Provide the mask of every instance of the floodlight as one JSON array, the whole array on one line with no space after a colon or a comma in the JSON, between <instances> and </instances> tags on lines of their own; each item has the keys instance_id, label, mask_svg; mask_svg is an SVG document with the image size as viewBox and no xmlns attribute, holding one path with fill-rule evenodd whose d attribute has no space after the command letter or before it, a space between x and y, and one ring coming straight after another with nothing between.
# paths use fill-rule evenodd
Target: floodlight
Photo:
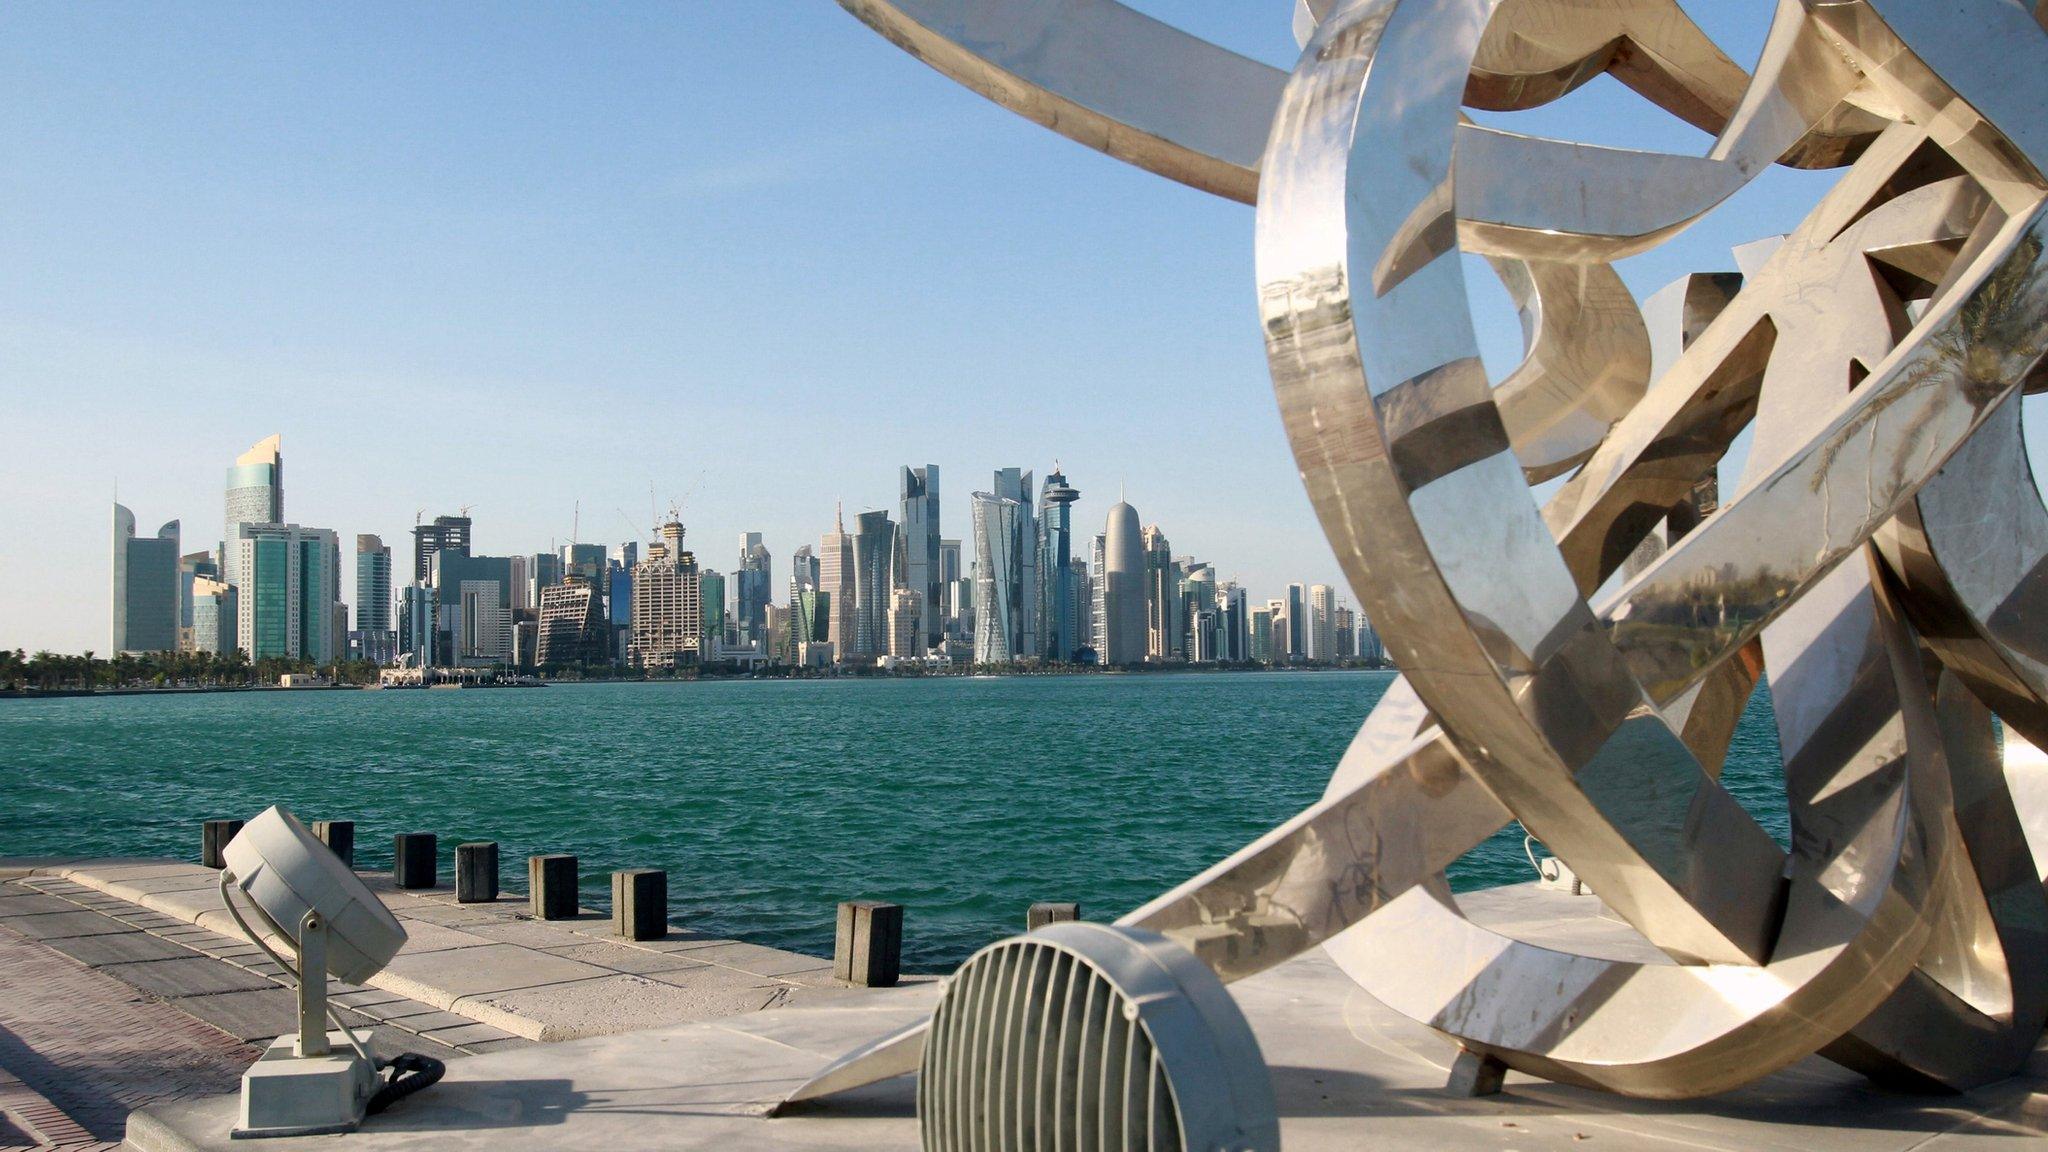
<instances>
[{"instance_id":1,"label":"floodlight","mask_svg":"<svg viewBox=\"0 0 2048 1152\"><path fill-rule=\"evenodd\" d=\"M416 1057L393 1062L393 1079L381 1084L376 1061L328 1003L326 976L361 984L390 961L407 938L404 929L376 895L289 811L274 805L247 823L223 850L222 899L246 936L296 979L298 1008L296 1035L278 1037L243 1077L242 1105L235 1137L303 1135L354 1130L382 1096L407 1094L439 1078L439 1064ZM272 932L296 952L297 964L288 962L246 921L229 892L237 886Z\"/></svg>"},{"instance_id":2,"label":"floodlight","mask_svg":"<svg viewBox=\"0 0 2048 1152\"><path fill-rule=\"evenodd\" d=\"M966 1152L971 1149L1123 1148L1129 1152L1278 1152L1277 1112L1266 1065L1247 1021L1219 979L1193 954L1164 936L1138 929L1084 922L1061 922L991 945L967 960L947 982L925 1044L918 1090L918 1109L924 1152Z\"/></svg>"}]
</instances>

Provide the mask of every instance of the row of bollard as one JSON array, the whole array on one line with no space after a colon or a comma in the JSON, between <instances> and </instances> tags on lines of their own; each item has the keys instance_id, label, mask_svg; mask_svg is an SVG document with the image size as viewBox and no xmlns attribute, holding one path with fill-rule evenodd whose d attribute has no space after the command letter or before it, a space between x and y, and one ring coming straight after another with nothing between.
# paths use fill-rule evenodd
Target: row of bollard
<instances>
[{"instance_id":1,"label":"row of bollard","mask_svg":"<svg viewBox=\"0 0 2048 1152\"><path fill-rule=\"evenodd\" d=\"M900 978L903 914L902 905L859 899L838 905L834 954L834 977L859 986L892 987ZM614 934L636 942L663 938L667 932L667 878L664 870L636 868L611 873L612 921ZM574 920L579 914L577 857L569 854L543 854L528 857L529 915L540 920ZM496 842L467 842L456 846L456 900L461 903L495 902L499 897L499 854ZM392 884L399 889L414 890L438 887L438 837L432 833L401 833L394 835ZM207 820L202 829L201 865L215 869L224 867L222 851L244 823L239 820ZM314 821L309 828L346 866L354 867L354 823L350 820ZM1028 907L1026 930L1081 918L1078 903L1041 901Z\"/></svg>"}]
</instances>

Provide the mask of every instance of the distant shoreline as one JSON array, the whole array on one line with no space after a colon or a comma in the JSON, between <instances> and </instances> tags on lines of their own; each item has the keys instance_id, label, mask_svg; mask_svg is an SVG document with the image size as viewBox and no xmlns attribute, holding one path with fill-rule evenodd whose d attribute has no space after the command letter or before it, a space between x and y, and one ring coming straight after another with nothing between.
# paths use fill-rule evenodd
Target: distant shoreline
<instances>
[{"instance_id":1,"label":"distant shoreline","mask_svg":"<svg viewBox=\"0 0 2048 1152\"><path fill-rule=\"evenodd\" d=\"M757 675L739 671L680 676L555 677L536 684L457 684L393 687L376 684L334 684L285 687L276 685L132 686L102 688L0 689L0 700L19 700L151 696L161 697L241 693L313 693L343 691L425 692L572 685L623 684L659 684L742 681L823 682L845 681L1102 676L1203 675L1226 673L1312 673L1354 671L1398 672L1398 668L1339 664L1233 665L1162 665L1107 669L1096 667L1040 668L1004 671L969 668L939 671L870 670L792 675Z\"/></svg>"}]
</instances>

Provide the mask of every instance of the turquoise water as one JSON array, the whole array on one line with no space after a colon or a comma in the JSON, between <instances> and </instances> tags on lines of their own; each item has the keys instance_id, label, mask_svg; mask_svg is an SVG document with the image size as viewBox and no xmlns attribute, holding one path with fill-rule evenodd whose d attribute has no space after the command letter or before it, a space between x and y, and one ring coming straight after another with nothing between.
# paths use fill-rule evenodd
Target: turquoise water
<instances>
[{"instance_id":1,"label":"turquoise water","mask_svg":"<svg viewBox=\"0 0 2048 1152\"><path fill-rule=\"evenodd\" d=\"M195 855L203 818L244 816L281 802L305 819L354 818L359 868L388 869L392 832L433 831L441 837L444 881L458 841L498 840L507 881L523 883L523 856L561 850L579 855L587 905L604 907L611 868L667 868L673 917L704 931L822 955L830 953L835 902L862 896L905 904L905 967L942 970L992 939L1017 931L1032 900L1078 900L1089 918L1113 918L1207 866L1316 799L1348 738L1392 679L1390 673L1335 672L558 685L544 690L266 693L0 701L0 854ZM1726 774L1731 789L1783 839L1774 730L1761 692L1737 737ZM1466 889L1532 878L1518 835L1502 834L1460 862L1453 882Z\"/></svg>"}]
</instances>

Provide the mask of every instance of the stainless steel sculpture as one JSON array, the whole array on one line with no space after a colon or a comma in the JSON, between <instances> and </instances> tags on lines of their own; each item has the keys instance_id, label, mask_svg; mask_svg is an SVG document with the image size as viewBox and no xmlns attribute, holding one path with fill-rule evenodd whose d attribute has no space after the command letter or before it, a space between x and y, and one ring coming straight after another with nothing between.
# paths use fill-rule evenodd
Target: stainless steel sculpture
<instances>
[{"instance_id":1,"label":"stainless steel sculpture","mask_svg":"<svg viewBox=\"0 0 2048 1152\"><path fill-rule=\"evenodd\" d=\"M2048 7L2001 0L1781 0L1754 77L1725 57L1672 0L1295 0L1302 57L1287 76L1105 0L841 0L887 38L971 88L1078 141L1193 187L1257 205L1258 302L1275 390L1303 480L1352 585L1405 673L1349 747L1322 802L1122 922L1175 938L1230 981L1321 945L1372 994L1476 1050L1533 1074L1649 1097L1724 1091L1816 1052L1889 1082L1963 1088L2007 1075L2033 1050L2048 1016L2048 898L2025 832L2048 817L2015 804L1992 721L2048 743L2048 527L2020 438L2020 394L2043 387L2048 305ZM1440 876L1446 865L1518 818L1666 959L1632 963L1538 947L1466 922ZM1773 164L1841 169L1840 179L1790 237L1746 252L1750 275L1702 274L1672 288L1646 318L1609 264L1668 241ZM1474 123L1553 101L1604 72L1716 140L1702 157L1592 147ZM1751 689L1767 674L1779 722L1792 830L1789 855L1718 784L1721 760ZM1481 368L1460 254L1488 259L1525 313L1527 360L1498 385ZM1752 445L1734 497L1632 580L1621 564L1749 429ZM915 1067L915 1031L842 1061L797 1095L814 1096ZM1569 475L1539 504L1531 485Z\"/></svg>"}]
</instances>

